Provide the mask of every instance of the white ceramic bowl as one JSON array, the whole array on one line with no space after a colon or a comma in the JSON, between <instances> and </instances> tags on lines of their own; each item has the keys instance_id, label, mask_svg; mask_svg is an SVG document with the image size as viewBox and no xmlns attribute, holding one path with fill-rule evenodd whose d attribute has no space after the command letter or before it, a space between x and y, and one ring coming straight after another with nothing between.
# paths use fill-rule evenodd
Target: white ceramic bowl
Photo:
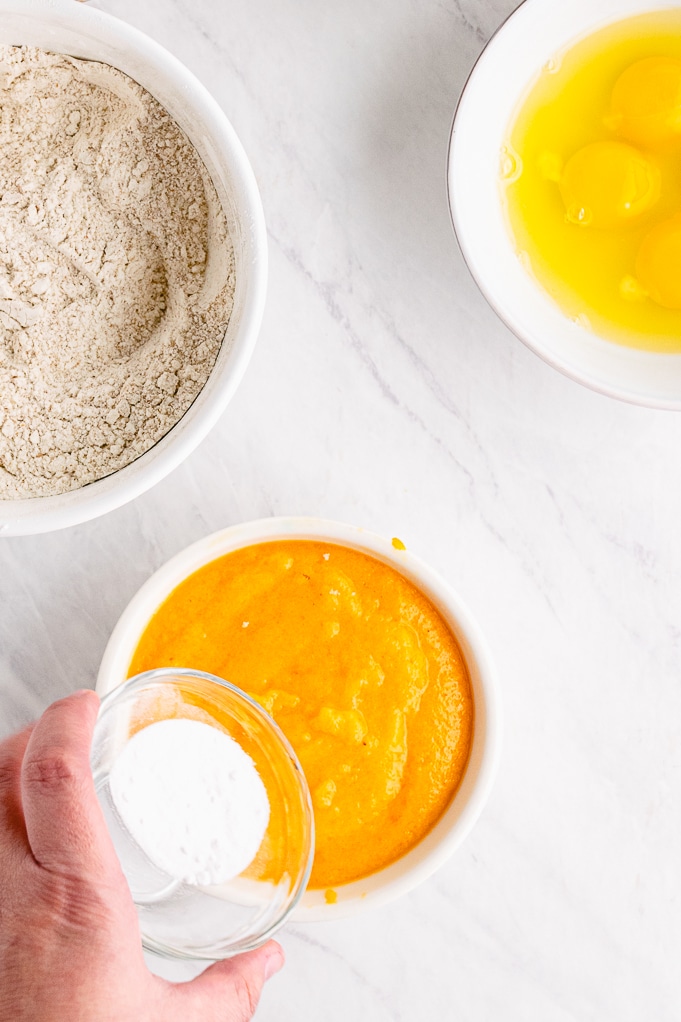
<instances>
[{"instance_id":1,"label":"white ceramic bowl","mask_svg":"<svg viewBox=\"0 0 681 1022\"><path fill-rule=\"evenodd\" d=\"M206 385L178 424L144 455L112 475L62 495L0 502L0 536L45 532L76 524L107 512L138 496L174 469L208 433L226 407L244 373L254 347L264 308L267 270L267 242L262 207L255 179L243 148L223 111L203 86L175 57L142 33L114 17L70 0L0 0L0 44L27 44L107 63L126 73L155 96L185 132L205 162L224 208L235 249L236 285L234 308L218 358Z\"/></svg>"},{"instance_id":2,"label":"white ceramic bowl","mask_svg":"<svg viewBox=\"0 0 681 1022\"><path fill-rule=\"evenodd\" d=\"M539 70L560 48L609 24L635 15L679 6L672 0L551 0L525 0L494 35L473 69L459 103L451 135L447 176L450 207L455 231L466 262L488 302L512 331L543 359L573 379L607 395L641 404L681 410L681 354L661 354L628 348L596 336L568 318L526 272L519 261L504 216L498 172L501 146L518 105Z\"/></svg>"},{"instance_id":3,"label":"white ceramic bowl","mask_svg":"<svg viewBox=\"0 0 681 1022\"><path fill-rule=\"evenodd\" d=\"M396 550L391 542L357 527L311 518L273 518L238 525L204 538L175 556L150 578L131 601L113 631L102 660L96 686L101 697L110 692L126 678L135 648L151 616L174 588L190 574L211 561L238 548L265 541L296 538L328 541L358 549L396 568L430 598L454 633L468 666L475 707L474 737L468 764L461 786L438 823L417 846L395 863L365 879L337 887L337 903L326 904L323 890L307 890L292 916L300 922L342 917L389 901L409 891L439 868L463 841L477 819L490 792L500 749L500 710L495 673L485 640L458 595L430 568L407 551Z\"/></svg>"}]
</instances>

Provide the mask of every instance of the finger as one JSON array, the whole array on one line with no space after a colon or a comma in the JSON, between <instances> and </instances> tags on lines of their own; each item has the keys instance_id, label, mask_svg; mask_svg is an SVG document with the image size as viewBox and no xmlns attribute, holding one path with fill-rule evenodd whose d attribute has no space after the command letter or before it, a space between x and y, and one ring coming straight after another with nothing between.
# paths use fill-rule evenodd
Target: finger
<instances>
[{"instance_id":1,"label":"finger","mask_svg":"<svg viewBox=\"0 0 681 1022\"><path fill-rule=\"evenodd\" d=\"M173 991L177 1014L171 1017L180 1020L188 1018L201 1018L202 1022L248 1022L255 1012L265 981L281 969L284 963L284 953L278 942L270 941L261 948L215 964L191 982L177 985Z\"/></svg>"},{"instance_id":2,"label":"finger","mask_svg":"<svg viewBox=\"0 0 681 1022\"><path fill-rule=\"evenodd\" d=\"M27 744L21 771L21 796L28 841L37 863L49 871L79 878L86 878L93 875L104 876L114 867L118 874L118 863L96 794L90 764L90 750L99 701L94 691L81 691L51 705L36 724Z\"/></svg>"},{"instance_id":3,"label":"finger","mask_svg":"<svg viewBox=\"0 0 681 1022\"><path fill-rule=\"evenodd\" d=\"M0 860L4 865L10 855L16 861L17 857L22 858L30 851L24 822L21 799L21 769L26 747L33 727L29 726L20 732L9 737L0 743Z\"/></svg>"}]
</instances>

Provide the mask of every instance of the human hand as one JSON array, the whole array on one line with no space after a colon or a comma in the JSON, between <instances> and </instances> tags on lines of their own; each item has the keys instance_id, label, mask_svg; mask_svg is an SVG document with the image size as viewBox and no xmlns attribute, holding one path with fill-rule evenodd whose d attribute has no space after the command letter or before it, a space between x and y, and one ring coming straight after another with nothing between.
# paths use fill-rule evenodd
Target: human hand
<instances>
[{"instance_id":1,"label":"human hand","mask_svg":"<svg viewBox=\"0 0 681 1022\"><path fill-rule=\"evenodd\" d=\"M255 1010L264 981L283 965L283 952L274 940L254 951L214 965L188 984L171 984L151 974L144 963L136 911L101 812L93 784L88 755L99 702L94 692L82 691L51 705L34 725L0 744L0 1022L193 1022L247 1022Z\"/></svg>"}]
</instances>

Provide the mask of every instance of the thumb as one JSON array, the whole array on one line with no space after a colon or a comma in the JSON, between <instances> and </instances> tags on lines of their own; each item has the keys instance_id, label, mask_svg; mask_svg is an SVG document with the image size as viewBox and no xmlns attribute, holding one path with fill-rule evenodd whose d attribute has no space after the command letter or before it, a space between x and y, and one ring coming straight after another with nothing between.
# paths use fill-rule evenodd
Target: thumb
<instances>
[{"instance_id":1,"label":"thumb","mask_svg":"<svg viewBox=\"0 0 681 1022\"><path fill-rule=\"evenodd\" d=\"M177 985L174 990L179 1019L199 1018L204 1022L249 1022L256 1009L264 982L281 969L284 963L284 953L278 942L270 941L261 948L215 964L191 982Z\"/></svg>"},{"instance_id":2,"label":"thumb","mask_svg":"<svg viewBox=\"0 0 681 1022\"><path fill-rule=\"evenodd\" d=\"M75 693L51 705L34 726L26 747L21 770L21 797L28 841L36 861L50 871L78 877L106 876L113 869L118 876L119 866L95 791L90 764L90 749L99 703L94 692L88 690Z\"/></svg>"}]
</instances>

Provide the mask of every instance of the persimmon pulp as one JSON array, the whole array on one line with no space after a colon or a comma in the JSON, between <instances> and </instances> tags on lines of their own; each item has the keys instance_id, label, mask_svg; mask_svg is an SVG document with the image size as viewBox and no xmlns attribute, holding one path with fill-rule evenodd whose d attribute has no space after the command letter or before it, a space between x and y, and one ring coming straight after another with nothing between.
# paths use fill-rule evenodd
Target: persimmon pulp
<instances>
[{"instance_id":1,"label":"persimmon pulp","mask_svg":"<svg viewBox=\"0 0 681 1022\"><path fill-rule=\"evenodd\" d=\"M158 667L189 667L221 676L246 691L273 716L297 752L310 787L315 817L316 847L310 887L327 889L366 877L402 857L433 828L451 801L465 772L473 734L474 707L468 670L453 633L430 599L395 569L362 551L321 541L287 540L267 542L236 550L200 568L173 591L149 621L131 661L129 676Z\"/></svg>"}]
</instances>

